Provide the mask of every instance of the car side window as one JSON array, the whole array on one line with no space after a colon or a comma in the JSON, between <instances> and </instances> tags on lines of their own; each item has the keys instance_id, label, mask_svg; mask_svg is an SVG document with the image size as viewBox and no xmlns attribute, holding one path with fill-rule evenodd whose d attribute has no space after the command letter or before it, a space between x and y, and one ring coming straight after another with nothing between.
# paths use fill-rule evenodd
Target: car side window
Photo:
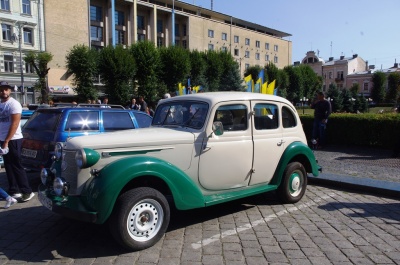
<instances>
[{"instance_id":1,"label":"car side window","mask_svg":"<svg viewBox=\"0 0 400 265\"><path fill-rule=\"evenodd\" d=\"M282 123L284 128L289 128L296 127L297 123L296 124L296 119L292 111L288 108L284 106L282 109Z\"/></svg>"},{"instance_id":2,"label":"car side window","mask_svg":"<svg viewBox=\"0 0 400 265\"><path fill-rule=\"evenodd\" d=\"M128 112L110 112L104 111L103 114L103 126L105 131L112 131L119 130L134 129L134 125L130 115Z\"/></svg>"},{"instance_id":3,"label":"car side window","mask_svg":"<svg viewBox=\"0 0 400 265\"><path fill-rule=\"evenodd\" d=\"M74 111L69 113L68 118L65 129L65 131L80 131L95 130L99 130L99 115L98 111Z\"/></svg>"},{"instance_id":4,"label":"car side window","mask_svg":"<svg viewBox=\"0 0 400 265\"><path fill-rule=\"evenodd\" d=\"M244 105L239 104L235 104L233 105L227 105L219 107L216 111L214 117L214 121L219 121L223 124L224 131L235 131L246 130L247 128L247 107Z\"/></svg>"},{"instance_id":5,"label":"car side window","mask_svg":"<svg viewBox=\"0 0 400 265\"><path fill-rule=\"evenodd\" d=\"M150 127L148 126L150 126L152 122L152 118L146 114L138 113L134 112L136 113L133 113L140 128Z\"/></svg>"},{"instance_id":6,"label":"car side window","mask_svg":"<svg viewBox=\"0 0 400 265\"><path fill-rule=\"evenodd\" d=\"M277 105L268 103L259 103L254 106L254 125L256 130L267 130L274 129L278 128L279 124L278 109Z\"/></svg>"}]
</instances>

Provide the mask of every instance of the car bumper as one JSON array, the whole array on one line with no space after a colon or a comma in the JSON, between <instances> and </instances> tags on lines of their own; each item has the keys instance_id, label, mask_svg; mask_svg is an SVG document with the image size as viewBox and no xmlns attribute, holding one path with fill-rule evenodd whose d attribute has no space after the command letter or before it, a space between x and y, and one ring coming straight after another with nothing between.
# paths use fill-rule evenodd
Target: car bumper
<instances>
[{"instance_id":1,"label":"car bumper","mask_svg":"<svg viewBox=\"0 0 400 265\"><path fill-rule=\"evenodd\" d=\"M42 205L53 212L61 215L68 218L86 222L95 223L97 222L97 212L89 210L82 201L83 197L79 196L65 196L67 197L53 195L47 188L44 184L40 184L38 188L38 198Z\"/></svg>"}]
</instances>

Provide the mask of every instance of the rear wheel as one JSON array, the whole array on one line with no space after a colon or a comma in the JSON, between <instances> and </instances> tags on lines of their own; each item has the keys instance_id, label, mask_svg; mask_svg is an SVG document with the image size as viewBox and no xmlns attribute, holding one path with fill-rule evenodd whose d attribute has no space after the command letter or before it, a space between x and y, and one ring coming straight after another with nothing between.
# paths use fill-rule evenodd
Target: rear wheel
<instances>
[{"instance_id":1,"label":"rear wheel","mask_svg":"<svg viewBox=\"0 0 400 265\"><path fill-rule=\"evenodd\" d=\"M118 198L115 208L110 218L109 224L111 233L118 243L131 250L141 250L152 246L160 240L164 234L168 226L170 218L170 212L169 205L165 197L158 191L151 188L143 187L130 190Z\"/></svg>"},{"instance_id":2,"label":"rear wheel","mask_svg":"<svg viewBox=\"0 0 400 265\"><path fill-rule=\"evenodd\" d=\"M301 163L297 162L293 162L288 164L283 174L283 178L281 183L278 189L279 195L281 199L284 203L295 203L299 201L303 196L306 190L307 184L307 175L306 171L304 167Z\"/></svg>"}]
</instances>

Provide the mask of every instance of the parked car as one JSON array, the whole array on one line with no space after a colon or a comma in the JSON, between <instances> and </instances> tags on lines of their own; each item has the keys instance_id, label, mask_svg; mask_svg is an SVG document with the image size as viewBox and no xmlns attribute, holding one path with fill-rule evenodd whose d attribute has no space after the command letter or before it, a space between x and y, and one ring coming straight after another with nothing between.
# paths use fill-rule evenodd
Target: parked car
<instances>
[{"instance_id":1,"label":"parked car","mask_svg":"<svg viewBox=\"0 0 400 265\"><path fill-rule=\"evenodd\" d=\"M308 146L301 122L294 106L287 100L276 96L242 92L226 92L224 93L203 93L180 96L162 100L156 110L151 127L130 131L121 131L108 134L77 137L56 146L54 162L51 168L42 170L38 196L41 204L54 212L70 218L100 224L108 222L111 233L122 246L132 250L139 250L152 246L163 236L170 222L170 207L183 210L209 206L253 195L275 190L284 203L296 203L304 196L307 184L307 172L317 176L320 169L316 162L313 152Z\"/></svg>"},{"instance_id":2,"label":"parked car","mask_svg":"<svg viewBox=\"0 0 400 265\"><path fill-rule=\"evenodd\" d=\"M38 108L22 129L24 139L22 145L22 164L26 169L39 171L44 167L48 167L52 164L51 157L54 153L54 147L57 142L63 142L70 138L78 136L97 134L119 130L133 129L150 126L152 117L144 112L135 111L121 108L86 107L76 106L73 107Z\"/></svg>"}]
</instances>

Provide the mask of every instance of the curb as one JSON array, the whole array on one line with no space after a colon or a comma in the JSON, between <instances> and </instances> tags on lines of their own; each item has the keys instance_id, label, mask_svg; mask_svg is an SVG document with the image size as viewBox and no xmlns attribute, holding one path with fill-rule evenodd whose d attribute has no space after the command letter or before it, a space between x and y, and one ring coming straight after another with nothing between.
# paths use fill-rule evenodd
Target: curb
<instances>
[{"instance_id":1,"label":"curb","mask_svg":"<svg viewBox=\"0 0 400 265\"><path fill-rule=\"evenodd\" d=\"M400 183L379 180L367 178L356 177L344 175L340 175L327 173L322 173L317 177L310 175L308 176L308 180L310 184L319 185L321 186L342 188L348 189L366 192L376 194L392 197L400 197Z\"/></svg>"}]
</instances>

